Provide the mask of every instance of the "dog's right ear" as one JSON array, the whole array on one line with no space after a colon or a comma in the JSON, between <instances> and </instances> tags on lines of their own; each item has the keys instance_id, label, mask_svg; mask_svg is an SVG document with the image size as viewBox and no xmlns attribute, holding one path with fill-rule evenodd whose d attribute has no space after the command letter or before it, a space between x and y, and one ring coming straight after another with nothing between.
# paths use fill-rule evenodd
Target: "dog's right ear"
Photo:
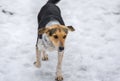
<instances>
[{"instance_id":1,"label":"dog's right ear","mask_svg":"<svg viewBox=\"0 0 120 81\"><path fill-rule=\"evenodd\" d=\"M47 28L41 28L38 30L38 34L42 34L47 32Z\"/></svg>"}]
</instances>

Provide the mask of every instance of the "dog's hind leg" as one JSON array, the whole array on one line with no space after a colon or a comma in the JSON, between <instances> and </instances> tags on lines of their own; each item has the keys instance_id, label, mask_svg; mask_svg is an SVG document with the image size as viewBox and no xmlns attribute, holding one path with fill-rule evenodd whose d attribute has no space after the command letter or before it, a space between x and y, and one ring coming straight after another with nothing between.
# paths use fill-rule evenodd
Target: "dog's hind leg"
<instances>
[{"instance_id":1,"label":"dog's hind leg","mask_svg":"<svg viewBox=\"0 0 120 81\"><path fill-rule=\"evenodd\" d=\"M36 48L36 61L34 63L35 66L39 68L41 65L41 59L40 61L41 56L41 52L38 48L37 46Z\"/></svg>"},{"instance_id":2,"label":"dog's hind leg","mask_svg":"<svg viewBox=\"0 0 120 81\"><path fill-rule=\"evenodd\" d=\"M43 50L43 54L42 59L44 61L48 60L48 54L46 54L45 50Z\"/></svg>"},{"instance_id":3,"label":"dog's hind leg","mask_svg":"<svg viewBox=\"0 0 120 81\"><path fill-rule=\"evenodd\" d=\"M41 52L40 47L41 46L42 48L41 44L41 40L39 39L37 40L36 49L36 61L34 63L35 66L39 68L41 65ZM39 46L38 43L39 44L41 45Z\"/></svg>"}]
</instances>

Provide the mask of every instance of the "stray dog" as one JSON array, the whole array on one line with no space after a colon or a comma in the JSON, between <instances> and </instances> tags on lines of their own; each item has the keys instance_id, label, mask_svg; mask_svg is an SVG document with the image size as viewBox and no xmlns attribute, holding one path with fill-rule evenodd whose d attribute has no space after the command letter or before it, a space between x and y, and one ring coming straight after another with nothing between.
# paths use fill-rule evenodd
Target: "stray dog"
<instances>
[{"instance_id":1,"label":"stray dog","mask_svg":"<svg viewBox=\"0 0 120 81\"><path fill-rule=\"evenodd\" d=\"M61 16L61 13L59 7L55 5L55 4L59 2L61 0L48 0L48 1L41 9L38 15L38 35L36 45L36 62L35 60L34 64L36 67L40 67L41 65L41 53L42 55L42 60L48 60L48 55L46 53L47 50L51 51L53 50L57 50L58 52L58 60L57 67L56 76L56 80L59 81L63 80L62 72L61 70L62 60L64 52L65 39L66 39L68 32L69 31L75 31L75 29L71 26L65 26L64 22Z\"/></svg>"}]
</instances>

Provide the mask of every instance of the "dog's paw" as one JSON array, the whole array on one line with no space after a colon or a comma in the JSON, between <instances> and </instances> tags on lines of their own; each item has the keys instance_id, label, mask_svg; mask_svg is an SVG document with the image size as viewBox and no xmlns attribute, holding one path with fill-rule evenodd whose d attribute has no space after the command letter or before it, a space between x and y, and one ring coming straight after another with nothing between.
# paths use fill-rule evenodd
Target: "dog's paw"
<instances>
[{"instance_id":1,"label":"dog's paw","mask_svg":"<svg viewBox=\"0 0 120 81\"><path fill-rule=\"evenodd\" d=\"M57 81L62 81L63 79L62 75L58 76L54 79Z\"/></svg>"},{"instance_id":2,"label":"dog's paw","mask_svg":"<svg viewBox=\"0 0 120 81\"><path fill-rule=\"evenodd\" d=\"M38 68L42 67L41 66L41 64L37 62L34 62L34 65Z\"/></svg>"},{"instance_id":3,"label":"dog's paw","mask_svg":"<svg viewBox=\"0 0 120 81\"><path fill-rule=\"evenodd\" d=\"M47 61L48 59L48 55L46 53L46 55L42 57L42 59L43 61Z\"/></svg>"}]
</instances>

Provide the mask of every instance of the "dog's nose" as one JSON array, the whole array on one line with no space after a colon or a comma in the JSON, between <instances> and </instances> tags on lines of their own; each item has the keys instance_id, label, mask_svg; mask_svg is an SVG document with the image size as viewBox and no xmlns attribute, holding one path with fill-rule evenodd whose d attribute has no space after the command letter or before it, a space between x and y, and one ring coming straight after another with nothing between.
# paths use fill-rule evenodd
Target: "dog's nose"
<instances>
[{"instance_id":1,"label":"dog's nose","mask_svg":"<svg viewBox=\"0 0 120 81\"><path fill-rule=\"evenodd\" d=\"M59 47L59 51L63 51L64 49L64 47Z\"/></svg>"}]
</instances>

